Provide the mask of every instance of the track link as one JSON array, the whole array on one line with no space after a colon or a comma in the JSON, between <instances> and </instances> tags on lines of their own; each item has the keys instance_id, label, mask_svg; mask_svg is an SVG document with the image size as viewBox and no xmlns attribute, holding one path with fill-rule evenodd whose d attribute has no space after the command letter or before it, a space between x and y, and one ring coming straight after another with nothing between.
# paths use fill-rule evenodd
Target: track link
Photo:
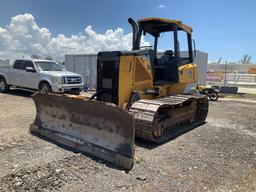
<instances>
[{"instance_id":1,"label":"track link","mask_svg":"<svg viewBox=\"0 0 256 192\"><path fill-rule=\"evenodd\" d=\"M205 122L208 112L208 101L206 97L201 95L174 95L152 100L141 100L134 102L132 106L127 110L135 117L136 136L153 142L161 143L176 135L173 135L173 130L181 130L185 127L195 127Z\"/></svg>"}]
</instances>

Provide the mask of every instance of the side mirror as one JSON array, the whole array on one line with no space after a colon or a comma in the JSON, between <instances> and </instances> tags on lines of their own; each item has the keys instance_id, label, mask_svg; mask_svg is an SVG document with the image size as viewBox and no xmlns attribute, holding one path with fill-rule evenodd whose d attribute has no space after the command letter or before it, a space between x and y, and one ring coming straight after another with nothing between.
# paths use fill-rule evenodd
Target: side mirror
<instances>
[{"instance_id":1,"label":"side mirror","mask_svg":"<svg viewBox=\"0 0 256 192\"><path fill-rule=\"evenodd\" d=\"M37 71L32 67L26 67L26 72L31 72L35 73Z\"/></svg>"}]
</instances>

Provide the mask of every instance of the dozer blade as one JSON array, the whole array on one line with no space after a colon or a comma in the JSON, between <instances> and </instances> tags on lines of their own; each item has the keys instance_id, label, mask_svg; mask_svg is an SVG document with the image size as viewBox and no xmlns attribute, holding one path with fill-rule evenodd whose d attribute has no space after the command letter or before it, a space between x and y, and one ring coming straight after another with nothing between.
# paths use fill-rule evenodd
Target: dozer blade
<instances>
[{"instance_id":1,"label":"dozer blade","mask_svg":"<svg viewBox=\"0 0 256 192\"><path fill-rule=\"evenodd\" d=\"M134 152L135 134L134 121L133 117L124 110L114 104L88 100L83 99L78 96L74 97L66 95L39 93L35 93L32 97L36 106L36 117L34 122L30 127L30 131L49 138L56 142L70 147L75 149L92 155L113 163L127 170L131 170L133 163Z\"/></svg>"}]
</instances>

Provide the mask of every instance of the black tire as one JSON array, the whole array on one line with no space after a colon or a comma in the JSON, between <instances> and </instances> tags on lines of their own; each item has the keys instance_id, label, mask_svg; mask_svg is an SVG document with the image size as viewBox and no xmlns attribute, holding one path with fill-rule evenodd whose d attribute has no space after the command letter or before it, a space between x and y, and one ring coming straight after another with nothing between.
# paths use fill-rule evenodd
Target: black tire
<instances>
[{"instance_id":1,"label":"black tire","mask_svg":"<svg viewBox=\"0 0 256 192\"><path fill-rule=\"evenodd\" d=\"M50 85L48 84L50 83L44 82L40 85L40 92L45 93L51 93L52 91L52 89Z\"/></svg>"},{"instance_id":2,"label":"black tire","mask_svg":"<svg viewBox=\"0 0 256 192\"><path fill-rule=\"evenodd\" d=\"M82 91L78 90L77 91L73 91L72 94L76 95L80 95L80 92Z\"/></svg>"},{"instance_id":3,"label":"black tire","mask_svg":"<svg viewBox=\"0 0 256 192\"><path fill-rule=\"evenodd\" d=\"M219 96L218 97L218 93L216 92L214 92L208 95L210 100L213 101L217 101Z\"/></svg>"},{"instance_id":4,"label":"black tire","mask_svg":"<svg viewBox=\"0 0 256 192\"><path fill-rule=\"evenodd\" d=\"M6 81L4 77L0 77L0 92L3 93L8 92L10 90L10 86L6 83Z\"/></svg>"}]
</instances>

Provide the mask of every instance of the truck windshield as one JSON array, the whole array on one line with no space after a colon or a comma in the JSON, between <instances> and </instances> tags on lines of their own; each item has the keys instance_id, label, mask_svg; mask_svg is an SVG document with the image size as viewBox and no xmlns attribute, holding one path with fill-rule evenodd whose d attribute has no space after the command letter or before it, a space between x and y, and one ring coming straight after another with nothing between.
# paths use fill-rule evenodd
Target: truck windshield
<instances>
[{"instance_id":1,"label":"truck windshield","mask_svg":"<svg viewBox=\"0 0 256 192\"><path fill-rule=\"evenodd\" d=\"M55 63L56 62L52 62L40 61L41 62L38 61L34 63L37 65L37 66L39 70L44 71L61 71L65 70L65 68L59 64Z\"/></svg>"}]
</instances>

